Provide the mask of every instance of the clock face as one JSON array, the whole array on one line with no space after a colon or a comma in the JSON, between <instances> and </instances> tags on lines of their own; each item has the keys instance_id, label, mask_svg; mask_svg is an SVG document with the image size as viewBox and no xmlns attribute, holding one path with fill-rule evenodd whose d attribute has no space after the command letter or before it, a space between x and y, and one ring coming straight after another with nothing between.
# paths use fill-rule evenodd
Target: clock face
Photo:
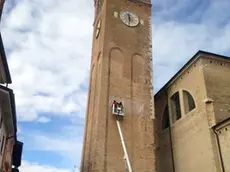
<instances>
[{"instance_id":1,"label":"clock face","mask_svg":"<svg viewBox=\"0 0 230 172\"><path fill-rule=\"evenodd\" d=\"M133 27L137 26L139 23L139 19L137 15L129 11L124 11L120 13L120 18L122 22L128 26Z\"/></svg>"},{"instance_id":2,"label":"clock face","mask_svg":"<svg viewBox=\"0 0 230 172\"><path fill-rule=\"evenodd\" d=\"M96 33L95 37L96 36L97 39L99 37L101 25L101 20L99 20L97 24Z\"/></svg>"}]
</instances>

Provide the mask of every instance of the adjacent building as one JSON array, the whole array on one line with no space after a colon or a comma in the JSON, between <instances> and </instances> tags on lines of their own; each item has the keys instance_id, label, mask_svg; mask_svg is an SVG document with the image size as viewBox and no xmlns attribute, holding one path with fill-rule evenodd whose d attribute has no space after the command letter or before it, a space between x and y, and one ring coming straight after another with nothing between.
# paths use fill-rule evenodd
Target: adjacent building
<instances>
[{"instance_id":1,"label":"adjacent building","mask_svg":"<svg viewBox=\"0 0 230 172\"><path fill-rule=\"evenodd\" d=\"M12 83L11 77L3 44L2 38L0 32L0 166L1 172L14 172L18 171L18 168L21 164L21 159L23 143L18 141L17 138L17 125L16 112L15 99L14 94L12 89L8 88L8 84ZM4 1L0 0L0 19L1 17L2 11L4 3Z\"/></svg>"},{"instance_id":2,"label":"adjacent building","mask_svg":"<svg viewBox=\"0 0 230 172\"><path fill-rule=\"evenodd\" d=\"M155 111L156 115L157 141L157 172L192 172L196 171L203 172L230 172L230 58L223 56L202 51L198 51L185 65L155 96Z\"/></svg>"}]
</instances>

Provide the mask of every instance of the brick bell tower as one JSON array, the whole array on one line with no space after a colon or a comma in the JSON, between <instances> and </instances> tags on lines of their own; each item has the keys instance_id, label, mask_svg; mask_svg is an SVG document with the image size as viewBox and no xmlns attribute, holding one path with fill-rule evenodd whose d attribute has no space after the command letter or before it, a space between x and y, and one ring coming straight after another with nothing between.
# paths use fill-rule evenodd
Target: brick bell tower
<instances>
[{"instance_id":1,"label":"brick bell tower","mask_svg":"<svg viewBox=\"0 0 230 172\"><path fill-rule=\"evenodd\" d=\"M89 87L87 111L81 166L81 172L121 172L125 171L127 165L124 160L124 152L121 141L116 122L116 116L112 114L112 102L115 100L122 103L124 107L124 117L120 121L120 125L127 150L130 163L134 172L155 172L155 135L153 91L152 77L151 22L151 0L95 0L95 12L93 42L90 82Z\"/></svg>"}]
</instances>

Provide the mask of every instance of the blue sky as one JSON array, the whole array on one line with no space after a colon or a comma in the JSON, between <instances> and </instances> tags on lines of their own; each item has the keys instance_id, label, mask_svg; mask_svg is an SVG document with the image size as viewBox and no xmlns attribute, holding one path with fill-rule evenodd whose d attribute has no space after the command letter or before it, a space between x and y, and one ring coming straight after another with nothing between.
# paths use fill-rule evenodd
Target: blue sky
<instances>
[{"instance_id":1,"label":"blue sky","mask_svg":"<svg viewBox=\"0 0 230 172\"><path fill-rule=\"evenodd\" d=\"M85 111L86 107L90 60L91 56L92 27L94 11L93 0L68 0L68 2L61 0L21 0L17 1L11 0L6 1L1 27L3 39L10 69L12 75L13 83L10 87L14 89L16 97L18 121L19 134L18 138L24 142L23 163L21 170L23 172L70 172L75 164L79 168L81 153ZM230 56L230 14L229 16L230 0L224 0L212 1L210 0L153 0L152 23L154 78L154 83L155 91L159 90L182 66L187 61L199 50L203 50Z\"/></svg>"}]
</instances>

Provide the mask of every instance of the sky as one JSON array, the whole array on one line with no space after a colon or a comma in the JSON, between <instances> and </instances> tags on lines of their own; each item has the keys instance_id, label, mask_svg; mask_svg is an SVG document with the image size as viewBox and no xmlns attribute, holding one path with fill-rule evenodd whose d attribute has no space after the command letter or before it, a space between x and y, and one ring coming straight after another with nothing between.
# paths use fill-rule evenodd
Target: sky
<instances>
[{"instance_id":1,"label":"sky","mask_svg":"<svg viewBox=\"0 0 230 172\"><path fill-rule=\"evenodd\" d=\"M21 172L72 172L74 166L79 168L81 156L82 143L89 77L89 70L91 55L92 38L94 11L93 0L70 0L66 1L60 0L7 0L4 7L1 26L1 30L9 66L13 82L9 87L13 89L16 97L16 101L18 125L18 139L24 142ZM202 50L220 54L230 56L230 16L229 12L230 4L230 0L192 0L153 0L152 15L152 30L154 77L154 87L155 92L161 88L198 50Z\"/></svg>"}]
</instances>

